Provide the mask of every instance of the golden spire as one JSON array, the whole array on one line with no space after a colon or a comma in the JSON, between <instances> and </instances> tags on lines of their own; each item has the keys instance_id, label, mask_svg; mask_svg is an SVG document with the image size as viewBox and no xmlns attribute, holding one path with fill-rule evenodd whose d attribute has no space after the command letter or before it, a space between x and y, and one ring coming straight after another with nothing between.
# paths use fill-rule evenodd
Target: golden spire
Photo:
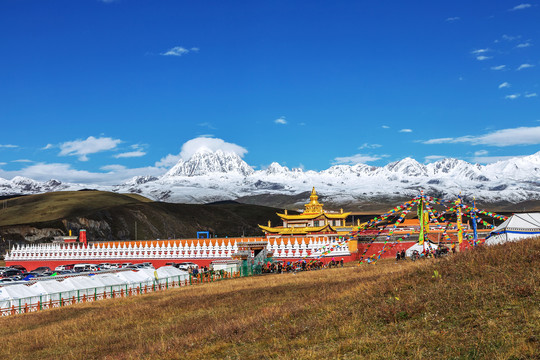
<instances>
[{"instance_id":1,"label":"golden spire","mask_svg":"<svg viewBox=\"0 0 540 360\"><path fill-rule=\"evenodd\" d=\"M323 204L319 203L318 200L318 196L316 192L314 186L313 188L310 197L310 202L307 204L305 204L305 209L304 214L309 213L323 213Z\"/></svg>"}]
</instances>

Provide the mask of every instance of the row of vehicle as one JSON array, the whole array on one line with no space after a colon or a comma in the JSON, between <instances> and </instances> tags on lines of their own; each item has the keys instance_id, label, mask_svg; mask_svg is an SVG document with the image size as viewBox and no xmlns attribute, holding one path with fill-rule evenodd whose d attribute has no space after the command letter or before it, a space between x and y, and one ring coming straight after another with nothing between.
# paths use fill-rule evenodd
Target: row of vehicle
<instances>
[{"instance_id":1,"label":"row of vehicle","mask_svg":"<svg viewBox=\"0 0 540 360\"><path fill-rule=\"evenodd\" d=\"M59 275L66 275L75 273L92 272L96 272L105 270L124 269L130 269L135 270L143 268L154 268L152 264L148 262L137 264L127 263L121 263L81 264L67 264L58 266L53 270L47 266L39 267L29 272L28 272L26 268L20 265L13 265L9 267L0 267L0 283L4 282L26 280L36 277L40 277L49 276L54 274Z\"/></svg>"},{"instance_id":2,"label":"row of vehicle","mask_svg":"<svg viewBox=\"0 0 540 360\"><path fill-rule=\"evenodd\" d=\"M52 274L49 267L39 267L29 272L23 266L15 265L10 267L4 268L0 267L0 282L18 281L34 277L45 276Z\"/></svg>"},{"instance_id":3,"label":"row of vehicle","mask_svg":"<svg viewBox=\"0 0 540 360\"><path fill-rule=\"evenodd\" d=\"M96 271L117 269L128 268L132 269L145 268L153 268L152 264L148 262L139 264L125 263L116 263L86 264L69 264L57 266L54 271L64 271L81 272Z\"/></svg>"}]
</instances>

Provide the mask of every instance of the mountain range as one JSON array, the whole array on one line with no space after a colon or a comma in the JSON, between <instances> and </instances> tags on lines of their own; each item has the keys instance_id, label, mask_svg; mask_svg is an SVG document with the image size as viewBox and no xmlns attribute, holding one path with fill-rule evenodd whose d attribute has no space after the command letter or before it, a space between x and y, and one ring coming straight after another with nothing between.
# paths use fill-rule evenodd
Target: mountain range
<instances>
[{"instance_id":1,"label":"mountain range","mask_svg":"<svg viewBox=\"0 0 540 360\"><path fill-rule=\"evenodd\" d=\"M517 203L533 200L540 200L540 152L524 157L516 157L486 165L473 164L462 160L448 158L425 165L409 157L380 167L363 164L349 165L336 165L322 171L307 171L297 168L290 169L275 162L263 170L255 170L235 153L202 149L187 160L181 160L162 176L137 176L122 184L110 186L66 183L53 179L46 182L41 182L18 176L10 180L0 179L0 195L21 194L31 194L63 190L74 190L89 188L125 193L138 193L154 200L181 203L204 203L227 200L236 200L275 206L270 198L288 196L292 199L282 204L292 208L305 202L305 194L314 186L326 202L337 205L350 206L359 203L394 200L414 196L422 190L428 195L454 199L460 192L466 199L474 197L483 203Z\"/></svg>"}]
</instances>

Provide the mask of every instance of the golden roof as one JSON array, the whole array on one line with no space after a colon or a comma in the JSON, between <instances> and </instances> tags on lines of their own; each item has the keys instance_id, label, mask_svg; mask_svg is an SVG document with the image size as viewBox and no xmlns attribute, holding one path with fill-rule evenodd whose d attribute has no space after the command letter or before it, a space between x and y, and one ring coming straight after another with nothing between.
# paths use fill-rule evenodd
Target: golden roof
<instances>
[{"instance_id":1,"label":"golden roof","mask_svg":"<svg viewBox=\"0 0 540 360\"><path fill-rule=\"evenodd\" d=\"M345 219L350 213L351 212L343 213L330 213L322 212L324 213L307 214L305 213L297 215L293 215L278 213L277 214L280 218L288 220L307 220L314 219L320 216L324 217L328 219Z\"/></svg>"},{"instance_id":2,"label":"golden roof","mask_svg":"<svg viewBox=\"0 0 540 360\"><path fill-rule=\"evenodd\" d=\"M318 196L313 186L310 198L310 202L304 205L306 210L301 214L297 215L289 215L285 210L285 214L277 213L280 218L287 220L308 220L317 218L319 216L323 216L329 219L345 219L351 212L345 213L341 209L341 213L328 213L323 210L323 204L318 202Z\"/></svg>"},{"instance_id":3,"label":"golden roof","mask_svg":"<svg viewBox=\"0 0 540 360\"><path fill-rule=\"evenodd\" d=\"M331 232L337 232L334 228L328 224L324 224L326 225L315 227L286 227L288 228L280 227L270 227L266 226L258 225L263 231L270 233L276 233L285 235L298 234L305 234L315 232L320 232L324 231Z\"/></svg>"}]
</instances>

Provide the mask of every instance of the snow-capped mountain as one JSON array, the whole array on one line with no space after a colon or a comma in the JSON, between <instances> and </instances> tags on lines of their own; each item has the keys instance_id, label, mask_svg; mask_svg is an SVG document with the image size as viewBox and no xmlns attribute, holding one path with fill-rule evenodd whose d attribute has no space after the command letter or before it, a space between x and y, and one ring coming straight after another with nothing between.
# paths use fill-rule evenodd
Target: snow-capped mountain
<instances>
[{"instance_id":1,"label":"snow-capped mountain","mask_svg":"<svg viewBox=\"0 0 540 360\"><path fill-rule=\"evenodd\" d=\"M255 171L235 153L227 153L220 150L213 152L211 150L204 148L197 152L189 159L187 161L181 160L162 177L167 178L182 176L186 176L189 177L203 175L211 173L237 173L244 176L248 176Z\"/></svg>"},{"instance_id":2,"label":"snow-capped mountain","mask_svg":"<svg viewBox=\"0 0 540 360\"><path fill-rule=\"evenodd\" d=\"M10 180L2 179L0 177L0 195L24 194L28 194L41 193L55 191L66 190L70 186L65 184L58 180L52 179L46 182L41 182L25 177L17 176Z\"/></svg>"},{"instance_id":3,"label":"snow-capped mountain","mask_svg":"<svg viewBox=\"0 0 540 360\"><path fill-rule=\"evenodd\" d=\"M203 149L197 152L189 160L181 160L161 177L149 176L138 176L123 184L109 187L90 185L65 184L55 180L42 183L30 179L17 177L11 180L0 179L0 194L34 193L82 188L95 188L120 192L136 192L156 200L175 202L200 203L223 200L230 200L261 195L294 195L310 190L313 185L329 202L347 204L360 201L417 195L421 189L431 195L453 197L460 193L467 197L474 197L485 202L540 200L540 152L529 156L510 159L483 166L456 159L445 159L429 164L422 164L410 157L379 167L364 164L348 165L336 165L320 172L289 168L276 163L263 170L254 170L239 156L233 153Z\"/></svg>"}]
</instances>

